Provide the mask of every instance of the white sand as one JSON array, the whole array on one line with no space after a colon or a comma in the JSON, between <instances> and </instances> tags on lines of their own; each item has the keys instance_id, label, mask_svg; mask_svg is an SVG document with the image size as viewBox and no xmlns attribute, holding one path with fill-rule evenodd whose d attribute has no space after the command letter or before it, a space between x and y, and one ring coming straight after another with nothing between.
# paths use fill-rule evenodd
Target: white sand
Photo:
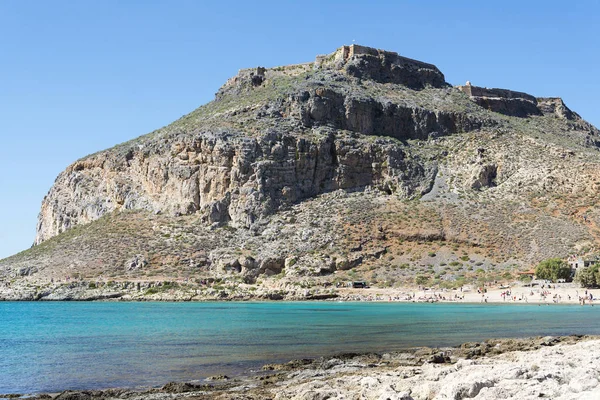
<instances>
[{"instance_id":1,"label":"white sand","mask_svg":"<svg viewBox=\"0 0 600 400\"><path fill-rule=\"evenodd\" d=\"M600 302L597 298L600 294L600 290L596 289L592 290L577 287L572 284L551 284L549 288L546 284L543 289L539 286L530 287L514 286L509 288L493 287L486 287L484 293L478 292L477 288L464 287L463 290L453 290L433 289L425 290L417 288L384 289L378 288L354 289L344 288L337 290L341 297L347 300L374 301L438 301L442 302L495 303L508 303L560 304L580 304L580 298L585 297L585 305L592 305ZM591 293L595 301L588 300ZM507 291L511 294L506 295Z\"/></svg>"}]
</instances>

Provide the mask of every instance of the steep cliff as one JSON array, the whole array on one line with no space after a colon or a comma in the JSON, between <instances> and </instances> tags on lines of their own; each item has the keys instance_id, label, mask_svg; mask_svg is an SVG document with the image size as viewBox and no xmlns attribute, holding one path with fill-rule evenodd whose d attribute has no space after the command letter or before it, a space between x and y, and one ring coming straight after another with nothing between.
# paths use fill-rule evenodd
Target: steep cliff
<instances>
[{"instance_id":1,"label":"steep cliff","mask_svg":"<svg viewBox=\"0 0 600 400\"><path fill-rule=\"evenodd\" d=\"M447 276L441 280L466 279L475 264L487 271L511 270L548 256L593 249L598 240L595 205L600 178L597 157L600 132L573 112L558 98L541 98L508 90L449 85L437 67L390 52L359 46L344 46L328 56L320 56L312 63L266 69L262 67L244 70L226 82L212 101L162 129L76 161L60 174L42 203L34 249L0 262L3 275L42 281L74 274L82 278L147 279L230 275L243 277L250 285L261 276L284 275L292 282L299 276L326 276L340 271L348 278L374 269L388 281L408 281L417 273ZM451 272L448 263L461 264ZM405 266L390 273L389 266Z\"/></svg>"},{"instance_id":2,"label":"steep cliff","mask_svg":"<svg viewBox=\"0 0 600 400\"><path fill-rule=\"evenodd\" d=\"M480 129L487 121L449 110L447 99L433 99L433 109L417 94L411 99L390 98L398 85L419 89L435 88L450 96L444 77L435 66L403 58L395 54L351 45L313 64L288 68L245 70L222 87L213 103L149 136L79 160L62 173L43 202L38 225L37 244L78 224L93 221L108 212L124 209L144 209L149 211L186 214L201 212L208 223L230 223L234 226L249 227L262 216L273 213L282 206L332 190L375 186L408 198L424 194L431 185L436 168L434 163L426 163L411 156L402 144L391 141L367 141L352 134L388 137L400 140L421 139ZM368 78L371 88L358 82Z\"/></svg>"}]
</instances>

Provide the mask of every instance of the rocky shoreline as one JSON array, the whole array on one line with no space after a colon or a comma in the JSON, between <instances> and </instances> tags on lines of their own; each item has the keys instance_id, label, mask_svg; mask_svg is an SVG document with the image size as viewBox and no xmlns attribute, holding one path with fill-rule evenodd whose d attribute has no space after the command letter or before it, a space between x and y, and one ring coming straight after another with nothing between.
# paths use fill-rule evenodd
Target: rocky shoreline
<instances>
[{"instance_id":1,"label":"rocky shoreline","mask_svg":"<svg viewBox=\"0 0 600 400\"><path fill-rule=\"evenodd\" d=\"M600 398L600 336L565 336L561 337L538 337L523 339L493 339L482 342L470 342L454 348L415 348L400 352L377 354L346 354L309 360L295 360L287 363L265 365L262 372L255 375L232 379L225 376L211 377L204 382L186 383L171 382L162 387L144 390L114 389L91 391L67 391L56 394L41 394L27 397L34 400L74 400L151 399L160 400L183 399L249 399L281 399L380 399L415 400L438 399L531 399L580 400ZM0 398L19 398L19 395L0 395Z\"/></svg>"},{"instance_id":2,"label":"rocky shoreline","mask_svg":"<svg viewBox=\"0 0 600 400\"><path fill-rule=\"evenodd\" d=\"M290 288L283 285L276 287L262 287L251 285L244 285L202 284L164 280L158 281L81 281L34 284L18 282L11 285L0 286L0 301L92 301L105 300L128 301L220 301L281 300L321 300L339 297L334 290L319 288L311 290L299 290L295 287Z\"/></svg>"}]
</instances>

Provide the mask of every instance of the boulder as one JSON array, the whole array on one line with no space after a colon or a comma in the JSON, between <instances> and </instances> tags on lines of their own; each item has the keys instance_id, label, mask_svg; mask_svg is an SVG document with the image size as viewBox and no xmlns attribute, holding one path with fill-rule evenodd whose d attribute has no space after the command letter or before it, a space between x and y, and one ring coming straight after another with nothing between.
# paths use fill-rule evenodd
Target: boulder
<instances>
[{"instance_id":1,"label":"boulder","mask_svg":"<svg viewBox=\"0 0 600 400\"><path fill-rule=\"evenodd\" d=\"M240 264L241 268L241 273L245 275L251 273L253 273L259 266L258 262L252 257L250 256L245 256L238 259L238 263Z\"/></svg>"},{"instance_id":2,"label":"boulder","mask_svg":"<svg viewBox=\"0 0 600 400\"><path fill-rule=\"evenodd\" d=\"M264 274L268 276L280 274L285 266L285 259L282 257L268 257L261 261L259 270L261 274Z\"/></svg>"},{"instance_id":3,"label":"boulder","mask_svg":"<svg viewBox=\"0 0 600 400\"><path fill-rule=\"evenodd\" d=\"M475 167L472 173L469 183L470 188L475 190L479 190L483 188L496 186L495 180L497 176L497 166L494 164L487 164L483 165L479 165Z\"/></svg>"},{"instance_id":4,"label":"boulder","mask_svg":"<svg viewBox=\"0 0 600 400\"><path fill-rule=\"evenodd\" d=\"M219 261L219 264L221 272L230 273L240 273L242 269L242 267L240 263L237 259L231 259L229 260L223 260Z\"/></svg>"},{"instance_id":5,"label":"boulder","mask_svg":"<svg viewBox=\"0 0 600 400\"><path fill-rule=\"evenodd\" d=\"M335 268L338 270L348 270L356 267L361 264L362 264L363 260L363 256L361 255L356 255L349 258L344 257L344 258L337 259L335 263Z\"/></svg>"},{"instance_id":6,"label":"boulder","mask_svg":"<svg viewBox=\"0 0 600 400\"><path fill-rule=\"evenodd\" d=\"M136 255L126 262L124 266L126 271L136 271L142 269L148 265L148 262L144 255L138 254Z\"/></svg>"},{"instance_id":7,"label":"boulder","mask_svg":"<svg viewBox=\"0 0 600 400\"><path fill-rule=\"evenodd\" d=\"M212 386L208 385L199 385L190 383L180 382L171 382L164 385L160 390L166 393L175 393L173 394L191 392L209 388Z\"/></svg>"},{"instance_id":8,"label":"boulder","mask_svg":"<svg viewBox=\"0 0 600 400\"><path fill-rule=\"evenodd\" d=\"M20 268L15 271L15 276L17 277L30 276L38 272L38 268L29 266L30 267L24 267Z\"/></svg>"}]
</instances>

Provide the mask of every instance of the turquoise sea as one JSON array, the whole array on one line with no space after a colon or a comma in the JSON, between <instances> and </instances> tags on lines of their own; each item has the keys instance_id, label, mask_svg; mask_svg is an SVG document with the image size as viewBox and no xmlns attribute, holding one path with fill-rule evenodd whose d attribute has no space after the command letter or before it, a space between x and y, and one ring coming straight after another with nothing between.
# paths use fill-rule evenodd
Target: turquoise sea
<instances>
[{"instance_id":1,"label":"turquoise sea","mask_svg":"<svg viewBox=\"0 0 600 400\"><path fill-rule=\"evenodd\" d=\"M538 306L534 305L376 303L341 303L331 302L215 303L35 302L0 302L0 393L20 393L53 392L68 389L81 389L158 386L170 381L193 381L217 374L235 375L249 372L266 363L347 352L388 351L418 346L447 346L494 337L520 337L542 335L600 334L600 307L565 305Z\"/></svg>"}]
</instances>

